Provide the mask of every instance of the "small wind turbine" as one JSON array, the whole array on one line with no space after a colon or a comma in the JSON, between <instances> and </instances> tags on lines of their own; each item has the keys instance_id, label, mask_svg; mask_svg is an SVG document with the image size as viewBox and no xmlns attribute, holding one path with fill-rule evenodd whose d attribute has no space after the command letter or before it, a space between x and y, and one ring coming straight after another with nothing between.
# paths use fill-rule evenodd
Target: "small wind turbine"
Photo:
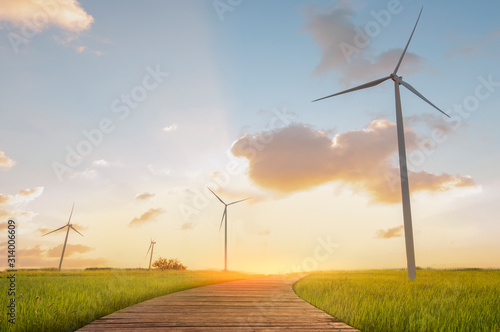
<instances>
[{"instance_id":1,"label":"small wind turbine","mask_svg":"<svg viewBox=\"0 0 500 332\"><path fill-rule=\"evenodd\" d=\"M151 241L151 242L147 252L146 255L146 257L151 249L150 263L149 261L149 269L147 270L151 270L151 266L152 258L153 254L154 246L156 243L152 238Z\"/></svg>"},{"instance_id":2,"label":"small wind turbine","mask_svg":"<svg viewBox=\"0 0 500 332\"><path fill-rule=\"evenodd\" d=\"M73 205L69 218L69 219L67 224L61 227L43 235L42 236L48 235L49 234L60 230L66 227L67 227L67 230L65 239L62 252L60 261L59 266L59 270L60 272L64 256L66 246L70 229L71 228L72 229L83 237L83 235L74 228L72 224L70 224L70 222L72 215L74 207L74 202Z\"/></svg>"},{"instance_id":3,"label":"small wind turbine","mask_svg":"<svg viewBox=\"0 0 500 332\"><path fill-rule=\"evenodd\" d=\"M221 221L220 227L219 230L220 231L223 221L225 225L225 251L224 258L225 256L224 265L224 271L227 271L227 206L235 204L249 199L251 198L248 198L232 202L227 204L209 188L207 187L218 199L225 206Z\"/></svg>"},{"instance_id":4,"label":"small wind turbine","mask_svg":"<svg viewBox=\"0 0 500 332\"><path fill-rule=\"evenodd\" d=\"M433 107L448 117L450 116L444 112L427 99L409 84L404 81L401 76L397 76L397 72L400 66L411 40L418 23L423 7L422 8L410 37L394 70L390 75L358 86L347 90L314 100L313 102L346 93L375 86L389 79L393 80L395 88L395 96L396 116L399 157L401 185L405 240L406 245L407 267L409 279L414 281L416 274L412 225L409 186L407 170L406 152L405 145L403 120L401 103L399 85L402 85Z\"/></svg>"}]
</instances>

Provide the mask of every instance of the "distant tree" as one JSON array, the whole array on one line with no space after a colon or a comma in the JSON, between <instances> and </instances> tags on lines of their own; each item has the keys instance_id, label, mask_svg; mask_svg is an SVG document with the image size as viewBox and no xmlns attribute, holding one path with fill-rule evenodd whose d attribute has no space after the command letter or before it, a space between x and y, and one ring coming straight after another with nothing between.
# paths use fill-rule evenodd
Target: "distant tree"
<instances>
[{"instance_id":1,"label":"distant tree","mask_svg":"<svg viewBox=\"0 0 500 332\"><path fill-rule=\"evenodd\" d=\"M152 265L153 268L156 268L160 270L185 270L188 268L181 263L180 263L178 259L177 258L173 259L169 259L163 258L160 256Z\"/></svg>"}]
</instances>

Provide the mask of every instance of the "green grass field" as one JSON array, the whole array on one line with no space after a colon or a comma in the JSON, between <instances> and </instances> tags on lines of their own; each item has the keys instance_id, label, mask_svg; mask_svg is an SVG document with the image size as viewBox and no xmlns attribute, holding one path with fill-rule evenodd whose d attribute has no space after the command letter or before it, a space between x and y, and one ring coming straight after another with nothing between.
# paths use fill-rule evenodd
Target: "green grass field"
<instances>
[{"instance_id":1,"label":"green grass field","mask_svg":"<svg viewBox=\"0 0 500 332\"><path fill-rule=\"evenodd\" d=\"M417 270L417 280L409 282L406 271L384 270L369 271L322 272L312 274L298 281L294 286L295 292L302 298L340 320L364 332L376 331L500 331L500 270Z\"/></svg>"},{"instance_id":2,"label":"green grass field","mask_svg":"<svg viewBox=\"0 0 500 332\"><path fill-rule=\"evenodd\" d=\"M411 282L407 280L406 271L377 270L373 271L344 271L314 273L296 283L293 288L299 296L342 321L364 331L500 331L500 270L452 270L448 271L428 270L417 270L417 280ZM11 297L7 294L9 283L6 272L0 273L2 313L0 324L0 331L73 331L98 318L130 305L162 295L190 288L226 281L259 277L235 272L193 271L103 270L99 271L18 271L16 275L16 324L7 323L7 305Z\"/></svg>"},{"instance_id":3,"label":"green grass field","mask_svg":"<svg viewBox=\"0 0 500 332\"><path fill-rule=\"evenodd\" d=\"M159 296L195 287L227 281L251 278L258 276L234 272L198 271L114 270L80 271L44 271L17 271L16 276L16 323L12 324L7 321L7 306L11 298L8 294L9 283L6 272L0 273L0 300L2 304L0 323L0 331L73 331L87 324L96 319L128 306Z\"/></svg>"}]
</instances>

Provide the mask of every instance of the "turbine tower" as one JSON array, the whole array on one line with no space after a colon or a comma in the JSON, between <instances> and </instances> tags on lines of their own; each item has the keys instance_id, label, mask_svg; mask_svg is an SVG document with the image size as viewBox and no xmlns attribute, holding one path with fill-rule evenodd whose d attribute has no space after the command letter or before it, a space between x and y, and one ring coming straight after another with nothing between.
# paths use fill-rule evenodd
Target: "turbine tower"
<instances>
[{"instance_id":1,"label":"turbine tower","mask_svg":"<svg viewBox=\"0 0 500 332\"><path fill-rule=\"evenodd\" d=\"M389 79L394 82L397 131L401 184L404 227L406 250L408 278L413 281L416 277L416 272L412 224L409 188L404 131L402 111L399 86L402 85L412 92L427 103L440 112L449 117L449 115L444 112L427 99L408 83L403 81L402 77L397 75L398 70L404 57L416 28L423 9L422 7L415 25L408 41L396 66L393 72L388 76L363 84L353 88L314 100L313 102L343 94L375 86Z\"/></svg>"},{"instance_id":2,"label":"turbine tower","mask_svg":"<svg viewBox=\"0 0 500 332\"><path fill-rule=\"evenodd\" d=\"M249 199L251 198L248 198L232 202L227 204L209 188L207 187L217 198L221 203L225 205L224 209L219 230L220 231L223 221L225 225L225 244L224 263L224 271L227 271L227 206L235 204Z\"/></svg>"},{"instance_id":3,"label":"turbine tower","mask_svg":"<svg viewBox=\"0 0 500 332\"><path fill-rule=\"evenodd\" d=\"M70 224L70 222L72 215L74 207L74 202L73 205L69 218L69 219L67 224L61 227L43 235L42 236L48 235L49 234L60 230L66 227L67 227L67 230L65 239L63 247L60 261L58 270L60 271L61 269L62 264L64 256L66 246L70 229L71 228L72 229L83 237L83 235L74 228L72 224Z\"/></svg>"},{"instance_id":4,"label":"turbine tower","mask_svg":"<svg viewBox=\"0 0 500 332\"><path fill-rule=\"evenodd\" d=\"M147 270L151 270L151 266L152 258L153 254L154 246L156 243L152 238L151 241L151 242L147 252L146 255L146 257L151 249L150 261L149 264L149 269Z\"/></svg>"}]
</instances>

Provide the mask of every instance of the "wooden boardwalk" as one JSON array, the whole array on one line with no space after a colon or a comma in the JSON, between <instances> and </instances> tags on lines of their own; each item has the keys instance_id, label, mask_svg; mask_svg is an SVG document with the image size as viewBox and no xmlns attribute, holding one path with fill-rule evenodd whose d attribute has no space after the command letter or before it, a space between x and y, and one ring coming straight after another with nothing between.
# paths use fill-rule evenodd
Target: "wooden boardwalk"
<instances>
[{"instance_id":1,"label":"wooden boardwalk","mask_svg":"<svg viewBox=\"0 0 500 332\"><path fill-rule=\"evenodd\" d=\"M334 318L311 305L297 296L292 289L293 284L300 277L280 276L262 278L229 282L196 288L155 298L123 309L93 322L77 331L205 331L272 331L289 330L312 331L358 331Z\"/></svg>"}]
</instances>

